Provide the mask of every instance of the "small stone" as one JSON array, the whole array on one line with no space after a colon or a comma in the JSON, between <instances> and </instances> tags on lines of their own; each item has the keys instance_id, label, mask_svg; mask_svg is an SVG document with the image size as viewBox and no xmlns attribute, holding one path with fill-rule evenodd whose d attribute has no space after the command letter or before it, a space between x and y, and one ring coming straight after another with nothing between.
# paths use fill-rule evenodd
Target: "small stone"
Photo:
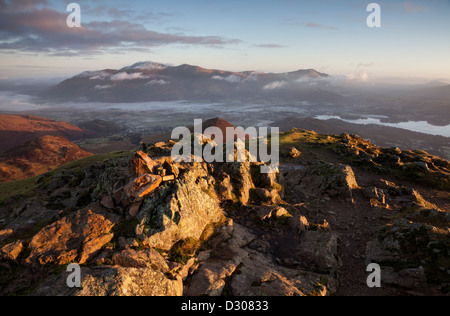
<instances>
[{"instance_id":1,"label":"small stone","mask_svg":"<svg viewBox=\"0 0 450 316\"><path fill-rule=\"evenodd\" d=\"M14 242L5 246L1 249L0 250L0 259L5 259L15 261L19 256L23 249L23 244L21 240Z\"/></svg>"}]
</instances>

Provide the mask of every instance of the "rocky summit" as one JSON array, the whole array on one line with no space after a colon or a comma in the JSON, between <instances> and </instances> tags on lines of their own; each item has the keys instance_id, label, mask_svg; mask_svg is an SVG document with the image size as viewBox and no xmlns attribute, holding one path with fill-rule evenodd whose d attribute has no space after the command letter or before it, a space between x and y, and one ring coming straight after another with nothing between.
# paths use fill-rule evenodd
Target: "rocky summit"
<instances>
[{"instance_id":1,"label":"rocky summit","mask_svg":"<svg viewBox=\"0 0 450 316\"><path fill-rule=\"evenodd\" d=\"M398 148L381 148L355 135L323 135L304 130L295 129L280 135L281 166L275 174L261 174L261 163L239 162L230 163L176 162L170 156L173 141L146 147L145 151L119 152L82 159L36 177L0 186L0 295L148 296L300 296L355 295L448 295L450 290L450 162L421 151L405 151ZM381 288L367 287L367 267L371 262L381 265ZM67 266L73 263L80 264L80 287L69 287Z\"/></svg>"}]
</instances>

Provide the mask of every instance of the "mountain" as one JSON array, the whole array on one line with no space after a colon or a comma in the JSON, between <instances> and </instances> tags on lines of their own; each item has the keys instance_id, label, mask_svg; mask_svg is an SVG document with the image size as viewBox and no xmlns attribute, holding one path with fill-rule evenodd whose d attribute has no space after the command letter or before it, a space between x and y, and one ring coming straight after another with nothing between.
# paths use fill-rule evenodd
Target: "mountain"
<instances>
[{"instance_id":1,"label":"mountain","mask_svg":"<svg viewBox=\"0 0 450 316\"><path fill-rule=\"evenodd\" d=\"M118 70L108 69L97 71L87 71L66 80L42 93L42 97L56 101L63 101L67 100L76 101L115 102L139 102L185 100L198 101L212 101L236 99L247 100L269 100L273 98L288 101L292 100L301 101L328 101L342 98L339 94L323 90L320 83L330 76L310 69L277 74L250 71L236 72L204 68L187 64L172 66L150 62L140 62Z\"/></svg>"},{"instance_id":2,"label":"mountain","mask_svg":"<svg viewBox=\"0 0 450 316\"><path fill-rule=\"evenodd\" d=\"M86 136L87 132L74 125L64 122L59 122L41 117L28 115L0 115L0 152L5 151L24 144L25 143L38 137L48 135L65 137L70 140L75 140Z\"/></svg>"},{"instance_id":3,"label":"mountain","mask_svg":"<svg viewBox=\"0 0 450 316\"><path fill-rule=\"evenodd\" d=\"M63 137L46 135L38 138L0 154L0 183L23 179L42 174L62 165L66 164L75 160L81 159L92 155Z\"/></svg>"}]
</instances>

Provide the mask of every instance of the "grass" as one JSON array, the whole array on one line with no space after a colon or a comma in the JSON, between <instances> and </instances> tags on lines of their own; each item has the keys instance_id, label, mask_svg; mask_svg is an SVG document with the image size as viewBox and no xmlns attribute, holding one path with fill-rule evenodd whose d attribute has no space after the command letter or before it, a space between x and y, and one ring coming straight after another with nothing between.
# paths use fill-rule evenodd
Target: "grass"
<instances>
[{"instance_id":1,"label":"grass","mask_svg":"<svg viewBox=\"0 0 450 316\"><path fill-rule=\"evenodd\" d=\"M30 178L7 183L0 183L0 206L4 204L7 199L14 198L18 200L22 197L26 197L36 190L39 187L36 183L38 176Z\"/></svg>"},{"instance_id":2,"label":"grass","mask_svg":"<svg viewBox=\"0 0 450 316\"><path fill-rule=\"evenodd\" d=\"M38 189L47 187L54 175L63 170L80 170L93 164L99 162L104 162L113 159L121 158L129 156L132 152L122 151L117 151L106 154L96 155L74 161L59 167L41 176L36 176L22 180L5 183L0 183L0 206L4 205L8 199L19 200L32 195Z\"/></svg>"}]
</instances>

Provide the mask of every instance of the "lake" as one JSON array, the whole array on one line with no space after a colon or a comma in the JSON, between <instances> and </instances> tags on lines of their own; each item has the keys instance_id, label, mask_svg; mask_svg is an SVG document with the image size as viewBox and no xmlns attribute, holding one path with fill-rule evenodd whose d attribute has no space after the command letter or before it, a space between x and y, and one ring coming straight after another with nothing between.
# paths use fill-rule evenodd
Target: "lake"
<instances>
[{"instance_id":1,"label":"lake","mask_svg":"<svg viewBox=\"0 0 450 316\"><path fill-rule=\"evenodd\" d=\"M450 137L450 124L446 126L438 126L432 125L425 121L412 121L395 123L383 122L378 118L371 117L358 119L344 119L339 116L323 115L319 115L315 117L317 119L327 121L325 120L335 119L350 123L356 124L367 125L371 124L383 126L392 127L398 128L410 131L418 132L431 135L437 135L446 137Z\"/></svg>"}]
</instances>

